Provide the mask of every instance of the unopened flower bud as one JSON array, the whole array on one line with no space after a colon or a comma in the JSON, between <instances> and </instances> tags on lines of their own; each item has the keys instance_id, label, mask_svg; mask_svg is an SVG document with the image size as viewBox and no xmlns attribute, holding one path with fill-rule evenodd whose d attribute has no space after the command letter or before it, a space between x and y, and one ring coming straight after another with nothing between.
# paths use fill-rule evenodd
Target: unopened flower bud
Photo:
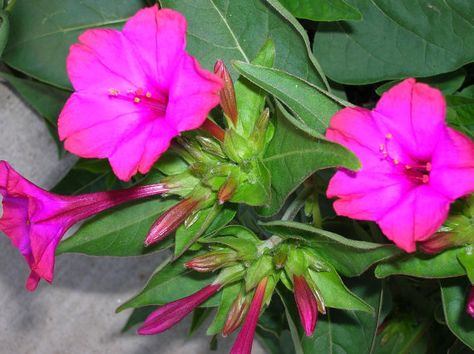
<instances>
[{"instance_id":1,"label":"unopened flower bud","mask_svg":"<svg viewBox=\"0 0 474 354\"><path fill-rule=\"evenodd\" d=\"M223 61L219 59L214 66L214 70L215 74L219 76L224 82L224 87L219 91L220 99L220 104L222 108L224 113L232 122L234 126L236 126L238 117L237 106L235 95L234 86L230 75Z\"/></svg>"},{"instance_id":2,"label":"unopened flower bud","mask_svg":"<svg viewBox=\"0 0 474 354\"><path fill-rule=\"evenodd\" d=\"M232 304L227 316L222 332L223 337L227 336L237 329L241 324L248 310L250 303L250 298L244 295L239 294Z\"/></svg>"},{"instance_id":3,"label":"unopened flower bud","mask_svg":"<svg viewBox=\"0 0 474 354\"><path fill-rule=\"evenodd\" d=\"M226 156L223 151L220 143L217 142L213 139L208 137L202 136L197 136L196 138L199 142L205 151L224 159L226 158ZM223 135L222 138L224 137Z\"/></svg>"},{"instance_id":4,"label":"unopened flower bud","mask_svg":"<svg viewBox=\"0 0 474 354\"><path fill-rule=\"evenodd\" d=\"M457 232L438 232L425 241L421 242L419 245L420 250L425 253L430 254L436 254L441 252L446 249L458 246L463 244L465 242L461 238L457 238Z\"/></svg>"},{"instance_id":5,"label":"unopened flower bud","mask_svg":"<svg viewBox=\"0 0 474 354\"><path fill-rule=\"evenodd\" d=\"M213 136L218 140L220 141L224 141L225 133L225 132L222 128L212 121L208 119L206 119L206 121L201 125L201 129L203 129L209 133Z\"/></svg>"},{"instance_id":6,"label":"unopened flower bud","mask_svg":"<svg viewBox=\"0 0 474 354\"><path fill-rule=\"evenodd\" d=\"M201 200L190 197L184 199L161 215L155 222L150 229L145 241L145 245L148 246L162 240L167 236L174 231L192 214L194 210L198 208Z\"/></svg>"},{"instance_id":7,"label":"unopened flower bud","mask_svg":"<svg viewBox=\"0 0 474 354\"><path fill-rule=\"evenodd\" d=\"M474 318L474 286L471 285L470 291L468 297L467 303L466 310L469 315Z\"/></svg>"},{"instance_id":8,"label":"unopened flower bud","mask_svg":"<svg viewBox=\"0 0 474 354\"><path fill-rule=\"evenodd\" d=\"M221 187L218 192L218 196L219 204L223 204L227 201L231 199L237 187L237 185L235 179L231 176L229 176L229 177L226 181Z\"/></svg>"},{"instance_id":9,"label":"unopened flower bud","mask_svg":"<svg viewBox=\"0 0 474 354\"><path fill-rule=\"evenodd\" d=\"M269 109L267 108L262 111L262 112L254 127L254 128L250 137L250 140L254 146L254 149L259 152L262 151L265 145L266 134L269 121Z\"/></svg>"},{"instance_id":10,"label":"unopened flower bud","mask_svg":"<svg viewBox=\"0 0 474 354\"><path fill-rule=\"evenodd\" d=\"M190 268L196 271L201 272L209 272L214 271L223 267L235 261L237 257L236 251L227 250L221 250L219 251L215 251L196 257L189 261L185 263L185 268Z\"/></svg>"},{"instance_id":11,"label":"unopened flower bud","mask_svg":"<svg viewBox=\"0 0 474 354\"><path fill-rule=\"evenodd\" d=\"M315 296L312 290L303 276L294 275L293 279L294 283L294 293L300 319L306 335L310 336L313 334L316 324L318 316L318 304Z\"/></svg>"}]
</instances>

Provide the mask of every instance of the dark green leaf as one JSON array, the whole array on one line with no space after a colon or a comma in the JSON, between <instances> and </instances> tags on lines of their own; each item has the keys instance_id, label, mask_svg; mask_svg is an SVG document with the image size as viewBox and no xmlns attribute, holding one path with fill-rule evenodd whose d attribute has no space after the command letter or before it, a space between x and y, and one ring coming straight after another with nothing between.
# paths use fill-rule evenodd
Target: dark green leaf
<instances>
[{"instance_id":1,"label":"dark green leaf","mask_svg":"<svg viewBox=\"0 0 474 354\"><path fill-rule=\"evenodd\" d=\"M10 39L4 53L3 57L7 64L20 71L41 81L60 87L70 89L70 84L66 72L66 59L70 46L77 41L78 35L90 28L105 27L120 28L130 16L144 6L144 2L140 0L86 0L82 1L70 0L38 0L33 2L27 1L18 1L11 14L11 21Z\"/></svg>"},{"instance_id":2,"label":"dark green leaf","mask_svg":"<svg viewBox=\"0 0 474 354\"><path fill-rule=\"evenodd\" d=\"M9 18L8 17L8 13L5 11L0 9L0 56L1 56L7 43L9 34L10 26Z\"/></svg>"},{"instance_id":3,"label":"dark green leaf","mask_svg":"<svg viewBox=\"0 0 474 354\"><path fill-rule=\"evenodd\" d=\"M472 284L474 284L474 245L469 245L465 247L458 253L458 258L460 262L465 269L468 277Z\"/></svg>"},{"instance_id":4,"label":"dark green leaf","mask_svg":"<svg viewBox=\"0 0 474 354\"><path fill-rule=\"evenodd\" d=\"M267 40L272 39L276 49L275 67L279 68L318 84L322 83L319 75L308 55L304 40L296 29L282 16L265 1L261 0L168 0L161 0L160 3L165 7L173 8L181 12L188 18L188 32L187 47L190 53L196 56L206 68L211 69L217 59L222 59L227 64L234 60L241 60L249 63L254 58ZM232 73L235 79L235 72Z\"/></svg>"},{"instance_id":5,"label":"dark green leaf","mask_svg":"<svg viewBox=\"0 0 474 354\"><path fill-rule=\"evenodd\" d=\"M282 71L257 65L248 64L243 62L234 62L234 67L245 77L268 92L276 97L294 112L300 124L295 124L308 133L317 137L322 138L325 131L328 126L330 118L341 108L340 99L299 78Z\"/></svg>"},{"instance_id":6,"label":"dark green leaf","mask_svg":"<svg viewBox=\"0 0 474 354\"><path fill-rule=\"evenodd\" d=\"M281 117L281 114L277 114L277 119L275 123L275 134L267 149L263 161L265 165L270 171L272 179L272 200L270 205L266 208L262 208L261 212L270 215L274 214L280 209L288 195L292 192L308 177L317 170L333 167L341 166L354 170L360 168L360 163L353 153L340 145L330 142L324 140L320 140L306 134L292 125L285 119Z\"/></svg>"},{"instance_id":7,"label":"dark green leaf","mask_svg":"<svg viewBox=\"0 0 474 354\"><path fill-rule=\"evenodd\" d=\"M408 77L426 77L453 71L474 60L474 2L453 0L346 0L362 13L363 20L358 22L323 23L319 27L314 40L314 51L328 77L337 82L349 84L363 84Z\"/></svg>"},{"instance_id":8,"label":"dark green leaf","mask_svg":"<svg viewBox=\"0 0 474 354\"><path fill-rule=\"evenodd\" d=\"M136 308L151 305L160 305L177 300L190 295L196 292L212 282L215 275L204 273L199 273L185 268L183 264L196 255L188 255L180 258L176 261L171 263L169 259L159 266L148 282L144 289L138 294L119 307L117 313L128 308ZM209 305L216 306L218 302L214 302ZM218 295L213 297L219 301Z\"/></svg>"},{"instance_id":9,"label":"dark green leaf","mask_svg":"<svg viewBox=\"0 0 474 354\"><path fill-rule=\"evenodd\" d=\"M466 71L462 68L453 72L438 75L431 77L417 79L418 82L423 82L437 88L442 91L445 95L454 94L462 85L466 77ZM380 96L392 87L400 82L399 80L388 82L380 86L376 89L376 93Z\"/></svg>"},{"instance_id":10,"label":"dark green leaf","mask_svg":"<svg viewBox=\"0 0 474 354\"><path fill-rule=\"evenodd\" d=\"M197 330L198 330L210 315L212 311L212 308L203 308L199 307L194 309L193 314L191 325L189 331L189 335L191 335Z\"/></svg>"},{"instance_id":11,"label":"dark green leaf","mask_svg":"<svg viewBox=\"0 0 474 354\"><path fill-rule=\"evenodd\" d=\"M343 0L302 0L298 1L290 0L279 0L295 17L317 21L326 21L349 20L360 20L362 17L358 10Z\"/></svg>"},{"instance_id":12,"label":"dark green leaf","mask_svg":"<svg viewBox=\"0 0 474 354\"><path fill-rule=\"evenodd\" d=\"M384 288L381 283L366 279L364 283L360 278L357 285L351 287L358 296L362 298L371 306L376 310L375 314L371 314L363 312L336 310L328 309L327 314L320 316L314 335L311 337L303 337L302 343L305 354L322 353L337 353L352 354L371 353L375 344L377 329L384 319L388 312L388 306L385 305Z\"/></svg>"},{"instance_id":13,"label":"dark green leaf","mask_svg":"<svg viewBox=\"0 0 474 354\"><path fill-rule=\"evenodd\" d=\"M457 255L462 251L462 248L456 248L454 249L450 249L436 255L430 255L418 253L405 255L388 262L379 264L375 270L375 275L379 278L384 278L391 275L407 275L424 278L442 278L462 276L466 274L465 270L457 259Z\"/></svg>"},{"instance_id":14,"label":"dark green leaf","mask_svg":"<svg viewBox=\"0 0 474 354\"><path fill-rule=\"evenodd\" d=\"M151 226L161 213L170 208L176 201L172 199L164 200L159 198L151 200L143 201L134 204L121 207L100 214L87 221L70 237L61 242L57 250L57 254L68 253L80 253L89 255L104 256L134 256L152 252L169 246L172 242L172 237L153 246L146 248L144 245L144 241Z\"/></svg>"},{"instance_id":15,"label":"dark green leaf","mask_svg":"<svg viewBox=\"0 0 474 354\"><path fill-rule=\"evenodd\" d=\"M402 252L393 245L372 243L368 242L351 240L330 232L297 222L276 221L263 224L266 229L275 234L284 237L295 237L305 241L310 245L312 250L318 255L334 266L336 270L346 276L356 276L362 273L375 263L394 256Z\"/></svg>"},{"instance_id":16,"label":"dark green leaf","mask_svg":"<svg viewBox=\"0 0 474 354\"><path fill-rule=\"evenodd\" d=\"M468 135L474 140L474 97L458 96L446 96L448 106L447 115L447 121L450 125L464 133Z\"/></svg>"},{"instance_id":17,"label":"dark green leaf","mask_svg":"<svg viewBox=\"0 0 474 354\"><path fill-rule=\"evenodd\" d=\"M466 278L461 278L459 279L455 279L443 280L441 283L441 291L443 306L446 322L451 331L463 342L471 348L471 350L474 350L474 323L473 318L466 313L466 302L469 290L471 285Z\"/></svg>"}]
</instances>

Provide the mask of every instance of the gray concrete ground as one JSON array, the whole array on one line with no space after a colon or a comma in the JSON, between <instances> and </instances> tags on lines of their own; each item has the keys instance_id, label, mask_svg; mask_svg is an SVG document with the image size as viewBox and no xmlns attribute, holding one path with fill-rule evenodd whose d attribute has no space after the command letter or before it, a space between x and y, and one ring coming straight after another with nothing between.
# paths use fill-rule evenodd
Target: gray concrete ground
<instances>
[{"instance_id":1,"label":"gray concrete ground","mask_svg":"<svg viewBox=\"0 0 474 354\"><path fill-rule=\"evenodd\" d=\"M96 258L77 255L65 255L57 259L55 281L52 286L43 283L35 293L29 293L23 288L28 272L27 266L18 252L4 235L0 235L0 304L2 309L0 319L0 354L81 354L110 353L123 354L228 353L235 337L219 340L219 351L211 352L208 348L209 338L201 331L191 337L186 336L190 321L189 317L171 330L160 335L144 337L136 335L134 331L124 334L119 333L130 312L115 314L115 309L143 286L149 276L165 255L154 255L143 258ZM0 159L8 160L18 171L38 185L48 188L54 185L67 170L74 160L71 156L58 161L56 149L43 122L7 87L0 82ZM255 342L253 354L265 353L259 344Z\"/></svg>"}]
</instances>

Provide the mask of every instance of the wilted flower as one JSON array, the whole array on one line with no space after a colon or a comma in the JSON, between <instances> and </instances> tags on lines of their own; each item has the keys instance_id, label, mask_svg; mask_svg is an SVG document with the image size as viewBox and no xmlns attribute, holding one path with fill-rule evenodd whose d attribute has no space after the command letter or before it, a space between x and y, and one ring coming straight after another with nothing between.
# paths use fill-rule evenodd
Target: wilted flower
<instances>
[{"instance_id":1,"label":"wilted flower","mask_svg":"<svg viewBox=\"0 0 474 354\"><path fill-rule=\"evenodd\" d=\"M79 43L72 46L67 61L67 70L75 91L69 99L60 115L58 124L60 138L65 141L65 148L71 152L82 157L108 158L115 173L122 180L128 181L136 172L147 173L160 155L167 150L172 139L184 131L198 128L205 120L209 111L220 102L218 93L222 86L221 80L215 75L202 69L196 59L190 56L185 50L186 20L180 13L169 9L160 10L155 6L141 10L128 20L122 31L107 29L86 30L79 38Z\"/></svg>"},{"instance_id":2,"label":"wilted flower","mask_svg":"<svg viewBox=\"0 0 474 354\"><path fill-rule=\"evenodd\" d=\"M435 233L447 218L450 204L456 199L474 191L474 143L460 133L448 127L445 122L446 104L441 92L422 83L416 83L414 79L407 79L386 92L372 111L361 108L346 108L337 113L332 119L327 134L328 138L345 146L353 151L362 162L361 170L354 172L339 170L330 182L327 192L328 197L340 197L333 205L338 214L356 219L376 221L386 236L407 252L413 252L416 248L416 242L425 240Z\"/></svg>"},{"instance_id":3,"label":"wilted flower","mask_svg":"<svg viewBox=\"0 0 474 354\"><path fill-rule=\"evenodd\" d=\"M0 161L0 193L3 197L3 214L0 220L0 228L10 239L14 246L18 248L30 267L31 272L26 284L27 289L31 291L35 290L41 278L49 282L53 281L54 264L55 260L54 256L57 245L68 229L76 223L103 211L128 201L164 193L170 190L164 184L157 184L107 192L102 192L73 196L64 196L51 193L44 190L31 183L20 175L5 161Z\"/></svg>"}]
</instances>

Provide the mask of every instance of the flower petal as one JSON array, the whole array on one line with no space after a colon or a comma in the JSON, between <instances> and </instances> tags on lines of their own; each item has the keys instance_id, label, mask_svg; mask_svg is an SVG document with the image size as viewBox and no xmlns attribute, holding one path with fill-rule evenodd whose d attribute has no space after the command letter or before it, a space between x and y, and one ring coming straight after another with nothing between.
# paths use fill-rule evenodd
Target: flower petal
<instances>
[{"instance_id":1,"label":"flower petal","mask_svg":"<svg viewBox=\"0 0 474 354\"><path fill-rule=\"evenodd\" d=\"M178 12L170 9L164 9L158 10L158 5L143 9L137 12L133 17L128 20L123 29L123 33L131 43L136 53L141 53L137 58L147 74L153 77L156 82L161 89L166 89L170 86L171 78L178 62L184 53L186 43L185 38L187 25L184 16Z\"/></svg>"},{"instance_id":2,"label":"flower petal","mask_svg":"<svg viewBox=\"0 0 474 354\"><path fill-rule=\"evenodd\" d=\"M334 208L337 214L355 219L376 221L395 205L406 192L412 188L412 184L403 176L378 173L362 172L355 173L347 171L338 171L331 180L328 187L327 194L329 198L337 196L341 198L334 202Z\"/></svg>"},{"instance_id":3,"label":"flower petal","mask_svg":"<svg viewBox=\"0 0 474 354\"><path fill-rule=\"evenodd\" d=\"M467 137L451 128L446 128L445 133L438 137L439 142L432 158L432 171L430 175L430 185L446 196L453 200L470 193L474 192L474 143Z\"/></svg>"},{"instance_id":4,"label":"flower petal","mask_svg":"<svg viewBox=\"0 0 474 354\"><path fill-rule=\"evenodd\" d=\"M182 57L170 88L168 105L166 114L166 118L179 132L198 128L203 124L210 110L218 104L220 99L218 93L223 86L222 81L215 75L202 69L196 59L186 54Z\"/></svg>"},{"instance_id":5,"label":"flower petal","mask_svg":"<svg viewBox=\"0 0 474 354\"><path fill-rule=\"evenodd\" d=\"M399 203L386 213L378 222L384 234L398 246L408 252L414 252L416 249L415 241L422 241L427 239L439 229L447 217L451 201L426 184L413 189L401 198Z\"/></svg>"},{"instance_id":6,"label":"flower petal","mask_svg":"<svg viewBox=\"0 0 474 354\"><path fill-rule=\"evenodd\" d=\"M146 86L147 80L133 47L121 32L110 29L95 29L88 30L79 36L80 43L72 45L67 60L67 71L70 79L76 91L86 90L98 94L108 94L109 89L115 89L121 91L132 90Z\"/></svg>"},{"instance_id":7,"label":"flower petal","mask_svg":"<svg viewBox=\"0 0 474 354\"><path fill-rule=\"evenodd\" d=\"M433 152L437 144L439 134L444 125L446 106L445 101L440 91L422 83L416 83L415 79L409 78L396 85L386 92L378 102L374 111L378 123L380 128L384 134L392 134L394 139L404 146L414 158L421 160L427 160Z\"/></svg>"}]
</instances>

